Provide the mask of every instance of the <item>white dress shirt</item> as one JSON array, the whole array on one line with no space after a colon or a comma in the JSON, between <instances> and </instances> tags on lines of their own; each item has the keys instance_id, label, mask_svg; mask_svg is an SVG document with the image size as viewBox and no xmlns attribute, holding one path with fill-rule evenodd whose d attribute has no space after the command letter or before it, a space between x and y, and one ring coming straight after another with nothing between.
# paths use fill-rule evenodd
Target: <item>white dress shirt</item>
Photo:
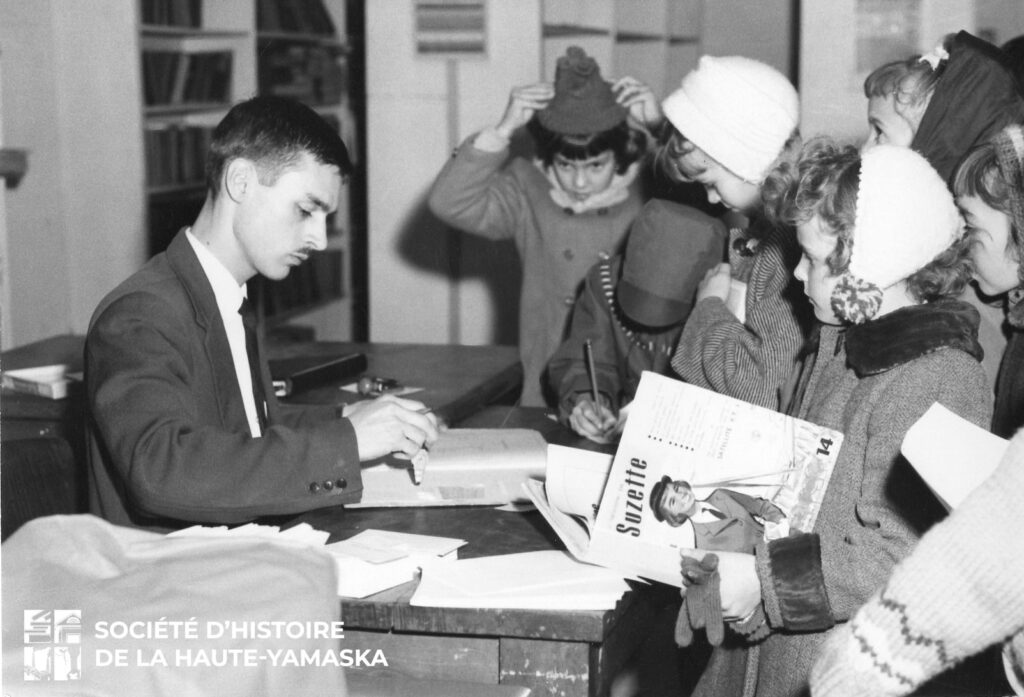
<instances>
[{"instance_id":1,"label":"white dress shirt","mask_svg":"<svg viewBox=\"0 0 1024 697\"><path fill-rule=\"evenodd\" d=\"M187 229L186 235L212 287L230 347L236 375L252 437L262 437L253 390L249 361L246 349L245 330L239 310L243 299L247 297L247 290L244 284L240 286L224 265Z\"/></svg>"}]
</instances>

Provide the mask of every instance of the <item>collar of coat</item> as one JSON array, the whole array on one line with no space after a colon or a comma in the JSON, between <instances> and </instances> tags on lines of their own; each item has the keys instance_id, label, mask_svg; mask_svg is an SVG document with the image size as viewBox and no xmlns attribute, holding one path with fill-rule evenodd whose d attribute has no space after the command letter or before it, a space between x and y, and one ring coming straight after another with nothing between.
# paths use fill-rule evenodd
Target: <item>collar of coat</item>
<instances>
[{"instance_id":1,"label":"collar of coat","mask_svg":"<svg viewBox=\"0 0 1024 697\"><path fill-rule=\"evenodd\" d=\"M860 377L879 374L938 350L949 348L962 350L980 361L984 353L976 338L980 316L975 308L960 300L943 300L927 304L910 306L899 309L863 324L850 326L845 332L845 338L848 363Z\"/></svg>"},{"instance_id":2,"label":"collar of coat","mask_svg":"<svg viewBox=\"0 0 1024 697\"><path fill-rule=\"evenodd\" d=\"M639 174L639 162L632 163L623 174L614 174L608 188L582 201L578 201L570 197L562 188L557 179L552 168L546 168L538 159L535 163L545 175L552 187L550 193L552 199L561 209L569 209L575 214L611 207L625 201L630 196L629 187Z\"/></svg>"}]
</instances>

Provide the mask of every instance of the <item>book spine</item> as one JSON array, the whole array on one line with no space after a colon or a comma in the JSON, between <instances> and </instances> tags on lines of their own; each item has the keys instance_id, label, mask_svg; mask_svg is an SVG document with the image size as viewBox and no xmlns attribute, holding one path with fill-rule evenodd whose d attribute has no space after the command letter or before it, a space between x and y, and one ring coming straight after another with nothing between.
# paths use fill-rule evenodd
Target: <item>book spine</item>
<instances>
[{"instance_id":1,"label":"book spine","mask_svg":"<svg viewBox=\"0 0 1024 697\"><path fill-rule=\"evenodd\" d=\"M52 385L14 377L5 374L0 381L2 386L18 392L51 398L55 398L56 394L55 387Z\"/></svg>"}]
</instances>

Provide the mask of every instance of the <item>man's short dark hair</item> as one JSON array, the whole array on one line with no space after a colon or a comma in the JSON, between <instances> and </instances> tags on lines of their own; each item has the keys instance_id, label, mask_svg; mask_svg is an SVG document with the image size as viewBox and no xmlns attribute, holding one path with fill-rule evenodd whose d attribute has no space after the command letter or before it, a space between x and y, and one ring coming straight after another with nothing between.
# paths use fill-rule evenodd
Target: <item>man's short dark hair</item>
<instances>
[{"instance_id":1,"label":"man's short dark hair","mask_svg":"<svg viewBox=\"0 0 1024 697\"><path fill-rule=\"evenodd\" d=\"M283 172L307 153L320 164L337 166L344 180L352 173L353 167L348 151L336 128L311 108L294 100L272 96L258 96L235 105L214 129L207 157L206 168L207 186L212 196L217 197L225 167L232 159L243 158L253 161L256 165L260 183L271 186Z\"/></svg>"}]
</instances>

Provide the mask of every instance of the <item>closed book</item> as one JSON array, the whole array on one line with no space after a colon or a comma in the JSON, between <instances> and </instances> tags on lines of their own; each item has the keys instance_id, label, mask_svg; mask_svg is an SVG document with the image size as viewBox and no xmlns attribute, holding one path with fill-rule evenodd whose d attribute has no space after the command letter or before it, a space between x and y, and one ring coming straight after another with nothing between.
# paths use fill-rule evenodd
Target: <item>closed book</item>
<instances>
[{"instance_id":1,"label":"closed book","mask_svg":"<svg viewBox=\"0 0 1024 697\"><path fill-rule=\"evenodd\" d=\"M0 383L5 388L23 393L41 396L52 399L62 399L67 396L69 384L75 379L69 372L66 363L15 370L5 371L0 376Z\"/></svg>"},{"instance_id":2,"label":"closed book","mask_svg":"<svg viewBox=\"0 0 1024 697\"><path fill-rule=\"evenodd\" d=\"M270 372L276 386L280 386L277 396L287 396L332 384L341 384L365 372L367 367L367 359L364 353L355 352L334 357L315 356L273 360L269 361Z\"/></svg>"}]
</instances>

